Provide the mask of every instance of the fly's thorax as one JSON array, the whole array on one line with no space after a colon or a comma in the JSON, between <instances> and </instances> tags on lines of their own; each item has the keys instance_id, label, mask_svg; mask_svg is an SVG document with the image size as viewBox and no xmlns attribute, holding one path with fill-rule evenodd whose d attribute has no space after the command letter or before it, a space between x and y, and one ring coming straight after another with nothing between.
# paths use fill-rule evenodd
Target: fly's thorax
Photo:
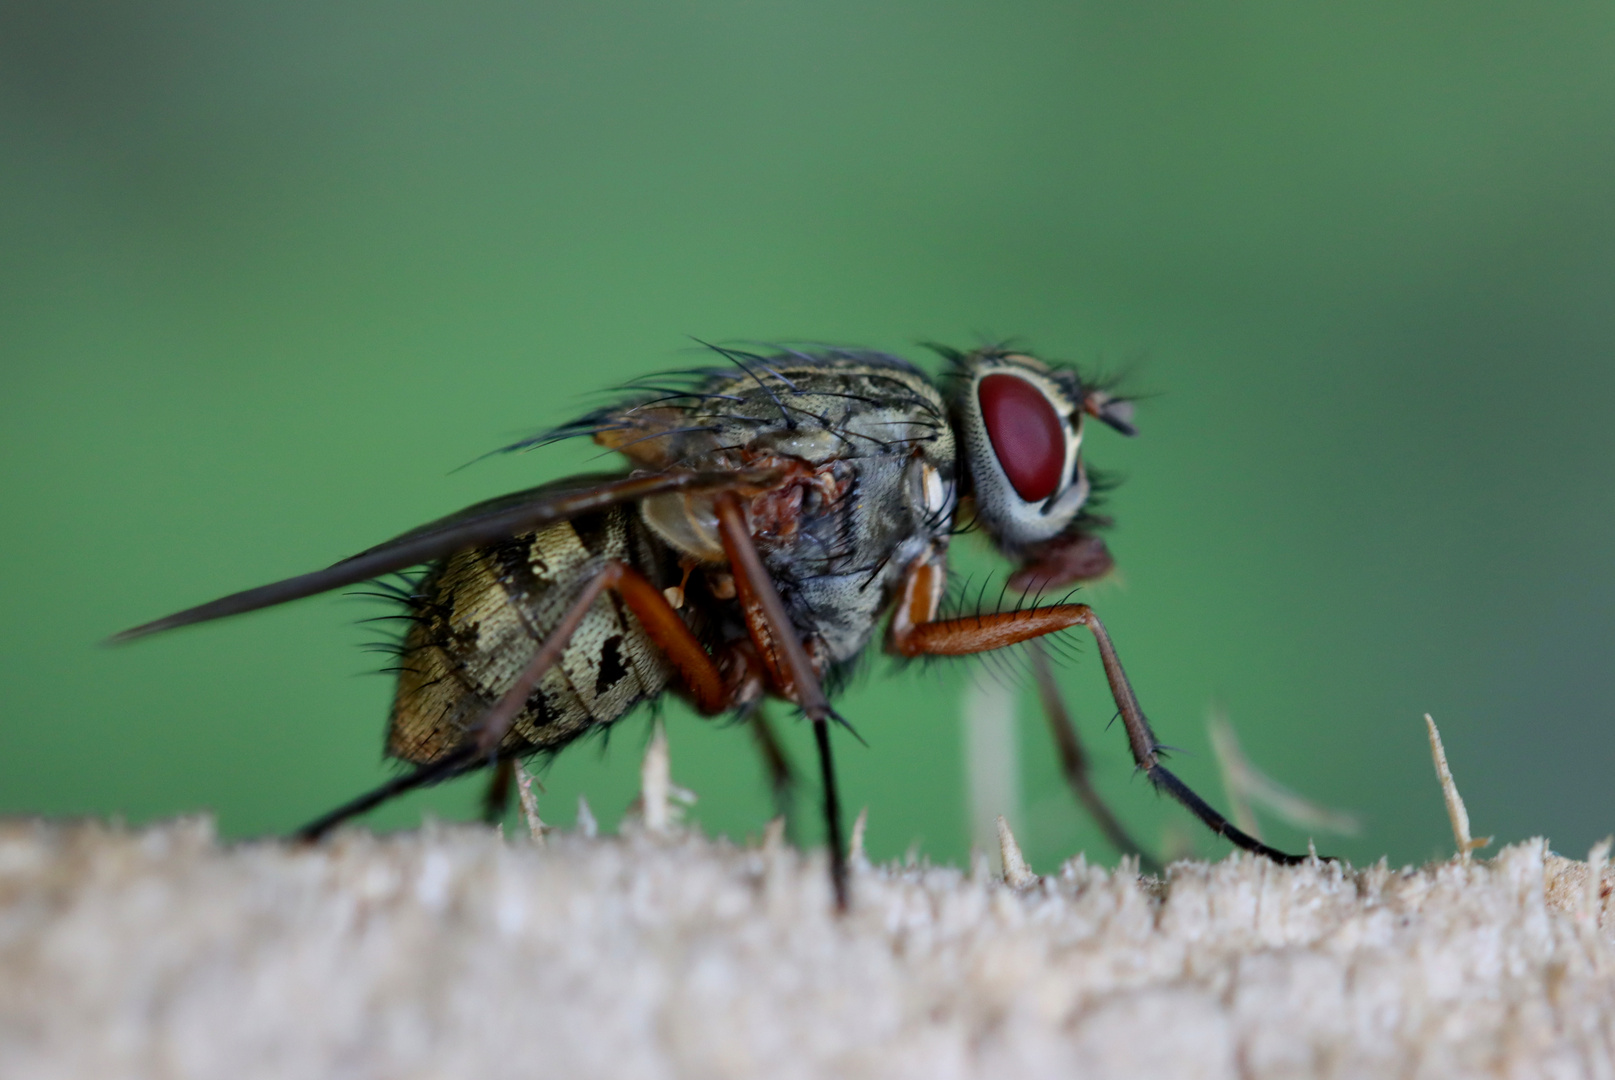
<instances>
[{"instance_id":1,"label":"fly's thorax","mask_svg":"<svg viewBox=\"0 0 1615 1080\"><path fill-rule=\"evenodd\" d=\"M706 372L684 395L667 395L596 418L595 438L644 468L713 470L770 467L785 473L778 486L748 498L745 510L761 555L799 631L837 662L848 660L868 642L906 564L951 532L958 480L957 450L943 397L922 371L895 357L832 350L814 353L732 354L736 367ZM715 569L726 562L711 496L671 494L645 499L639 511L648 529L682 555Z\"/></svg>"},{"instance_id":2,"label":"fly's thorax","mask_svg":"<svg viewBox=\"0 0 1615 1080\"><path fill-rule=\"evenodd\" d=\"M833 354L816 357L773 357L767 374L753 370L761 379L727 377L713 391L736 400L726 409L712 410L717 418L727 411L733 418L716 433L724 446L747 445L763 452L798 458L816 465L835 460L903 456L917 447L940 461L954 458L953 436L942 397L924 373L902 361L873 354Z\"/></svg>"},{"instance_id":3,"label":"fly's thorax","mask_svg":"<svg viewBox=\"0 0 1615 1080\"><path fill-rule=\"evenodd\" d=\"M890 603L906 566L951 533L957 486L956 448L936 391L920 374L854 369L837 371L837 380L825 385L822 372L785 370L817 417L836 417L835 424L816 427L817 419L799 418L795 429L773 431L759 441L773 448L798 448L813 454L813 479L752 501L752 523L761 553L798 628L839 665L853 659L867 645Z\"/></svg>"},{"instance_id":4,"label":"fly's thorax","mask_svg":"<svg viewBox=\"0 0 1615 1080\"><path fill-rule=\"evenodd\" d=\"M752 503L752 517L778 518L789 535L790 518L778 509L792 500L829 504L854 487L879 515L915 518L915 527L950 513L956 484L957 452L944 398L924 373L901 359L877 353L830 351L815 353L735 354L736 368L708 371L684 395L660 395L653 403L631 404L595 417L594 438L644 468L708 470L778 466L788 474L779 491L760 494ZM710 497L673 494L645 499L641 513L656 534L686 554L708 562L724 561ZM777 533L765 519L759 538Z\"/></svg>"},{"instance_id":5,"label":"fly's thorax","mask_svg":"<svg viewBox=\"0 0 1615 1080\"><path fill-rule=\"evenodd\" d=\"M422 582L410 610L413 620L405 638L388 741L389 753L413 762L432 761L461 744L468 730L510 686L574 600L584 581L608 559L624 560L660 586L669 582L667 550L648 536L631 511L616 509L517 536L498 544L463 551L436 565ZM519 714L502 749L511 753L558 747L597 725L612 723L640 700L660 694L672 674L666 659L623 605L609 591L598 599Z\"/></svg>"},{"instance_id":6,"label":"fly's thorax","mask_svg":"<svg viewBox=\"0 0 1615 1080\"><path fill-rule=\"evenodd\" d=\"M599 444L623 454L637 466L654 470L746 464L759 457L786 457L817 465L836 459L888 454L914 445L926 445L938 460L952 460L954 452L945 401L924 372L899 358L877 353L831 350L762 356L721 349L736 366L690 373L688 389L659 391L654 396L597 412L560 431L587 431Z\"/></svg>"}]
</instances>

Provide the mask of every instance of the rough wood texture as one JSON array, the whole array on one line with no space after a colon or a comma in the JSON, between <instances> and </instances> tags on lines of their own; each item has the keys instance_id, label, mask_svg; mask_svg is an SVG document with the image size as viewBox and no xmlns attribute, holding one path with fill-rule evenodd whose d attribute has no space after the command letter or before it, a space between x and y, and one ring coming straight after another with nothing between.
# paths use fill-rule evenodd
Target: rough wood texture
<instances>
[{"instance_id":1,"label":"rough wood texture","mask_svg":"<svg viewBox=\"0 0 1615 1080\"><path fill-rule=\"evenodd\" d=\"M1277 866L1249 857L1172 866L1163 882L1072 863L1019 889L956 869L855 864L855 911L842 921L832 917L823 860L771 843L747 850L687 833L507 840L480 828L437 828L382 839L357 830L313 849L268 842L220 847L204 820L137 829L13 822L0 827L0 1074L9 1077L731 1077L950 1077L1615 1076L1615 940L1609 871L1590 883L1587 864L1554 857L1539 840L1508 847L1496 859L1407 870Z\"/></svg>"}]
</instances>

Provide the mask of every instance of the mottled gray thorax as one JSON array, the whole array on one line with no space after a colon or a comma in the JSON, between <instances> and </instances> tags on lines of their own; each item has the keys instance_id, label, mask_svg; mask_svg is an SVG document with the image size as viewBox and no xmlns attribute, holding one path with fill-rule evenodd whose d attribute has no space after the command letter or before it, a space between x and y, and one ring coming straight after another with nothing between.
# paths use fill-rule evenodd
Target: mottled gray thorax
<instances>
[{"instance_id":1,"label":"mottled gray thorax","mask_svg":"<svg viewBox=\"0 0 1615 1080\"><path fill-rule=\"evenodd\" d=\"M716 374L701 389L711 395L701 420L715 429L686 444L707 443L712 463L761 461L773 456L796 458L814 467L817 482L791 488L778 505L753 506L753 526L760 552L799 631L820 641L835 664L849 663L866 646L911 560L951 533L956 482L956 448L943 399L924 373L903 361L877 354L833 353L748 365L750 371Z\"/></svg>"}]
</instances>

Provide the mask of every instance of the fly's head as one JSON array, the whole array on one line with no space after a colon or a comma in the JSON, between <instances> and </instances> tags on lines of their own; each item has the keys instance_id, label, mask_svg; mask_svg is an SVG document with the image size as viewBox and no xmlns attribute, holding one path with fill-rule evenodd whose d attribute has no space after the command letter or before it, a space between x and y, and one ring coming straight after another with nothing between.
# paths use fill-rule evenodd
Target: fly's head
<instances>
[{"instance_id":1,"label":"fly's head","mask_svg":"<svg viewBox=\"0 0 1615 1080\"><path fill-rule=\"evenodd\" d=\"M1127 435L1134 435L1130 402L1083 383L1075 370L1050 365L1027 354L989 347L968 354L946 353L953 364L950 407L968 492L974 501L976 518L997 548L1021 566L1009 583L1021 591L1100 577L1112 566L1109 553L1093 530L1103 522L1084 512L1093 490L1081 456L1084 417L1092 417Z\"/></svg>"}]
</instances>

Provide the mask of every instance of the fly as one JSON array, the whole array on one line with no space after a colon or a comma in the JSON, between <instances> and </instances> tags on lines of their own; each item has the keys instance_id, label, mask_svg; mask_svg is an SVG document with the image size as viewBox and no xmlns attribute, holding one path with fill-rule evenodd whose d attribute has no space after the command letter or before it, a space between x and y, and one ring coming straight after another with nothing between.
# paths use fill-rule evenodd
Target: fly
<instances>
[{"instance_id":1,"label":"fly","mask_svg":"<svg viewBox=\"0 0 1615 1080\"><path fill-rule=\"evenodd\" d=\"M626 459L623 472L570 478L471 506L318 571L234 594L125 631L115 641L263 608L417 567L425 573L399 596L406 622L386 750L411 770L307 825L298 835L311 839L402 792L494 765L496 788L514 760L563 746L670 691L706 715L755 709L766 697L793 703L814 725L835 904L844 910L848 896L841 814L832 756L830 693L885 623L884 649L901 658L978 654L1081 626L1093 636L1138 769L1214 831L1243 848L1286 863L1300 862L1237 829L1161 764L1161 750L1102 623L1087 605L1065 602L948 618L942 611L950 539L967 513L1014 568L1008 586L1036 594L1102 576L1111 566L1082 453L1085 418L1133 436L1130 403L1082 380L1075 370L1002 348L941 352L949 368L938 381L893 354L847 349L784 350L769 354L713 347L730 365L687 372L514 448L585 436ZM1091 806L1075 735L1051 706L1066 774ZM1048 701L1052 687L1040 656L1033 659ZM1106 827L1124 848L1131 844L1111 818Z\"/></svg>"}]
</instances>

